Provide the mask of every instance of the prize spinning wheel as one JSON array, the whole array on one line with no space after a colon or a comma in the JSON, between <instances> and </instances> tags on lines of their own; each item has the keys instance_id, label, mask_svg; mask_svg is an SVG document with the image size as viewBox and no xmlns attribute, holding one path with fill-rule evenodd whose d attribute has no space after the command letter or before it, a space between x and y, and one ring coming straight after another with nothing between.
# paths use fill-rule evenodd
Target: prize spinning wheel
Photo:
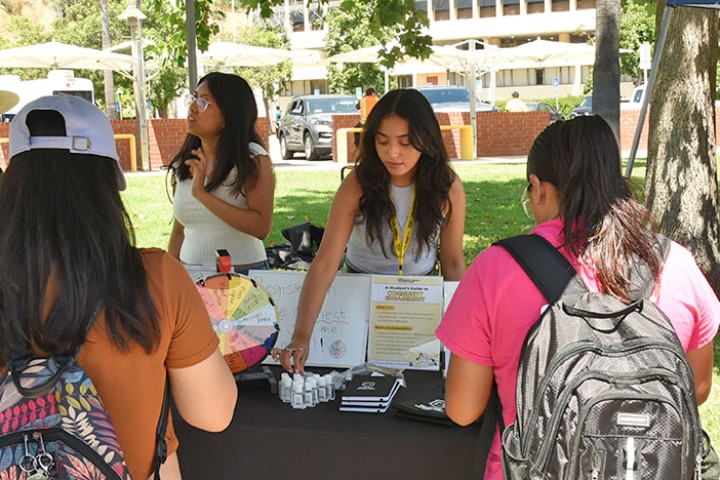
<instances>
[{"instance_id":1,"label":"prize spinning wheel","mask_svg":"<svg viewBox=\"0 0 720 480\"><path fill-rule=\"evenodd\" d=\"M277 308L268 292L251 278L243 275L232 273L220 273L199 279L196 283L212 322L214 329L220 340L220 350L233 373L242 372L262 362L271 351L277 341L279 330Z\"/></svg>"}]
</instances>

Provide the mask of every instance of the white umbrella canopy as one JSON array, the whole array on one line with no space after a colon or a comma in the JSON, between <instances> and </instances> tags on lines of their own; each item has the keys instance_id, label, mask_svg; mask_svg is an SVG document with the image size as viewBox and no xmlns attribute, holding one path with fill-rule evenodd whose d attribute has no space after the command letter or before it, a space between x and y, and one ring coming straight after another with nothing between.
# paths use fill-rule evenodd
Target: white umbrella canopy
<instances>
[{"instance_id":1,"label":"white umbrella canopy","mask_svg":"<svg viewBox=\"0 0 720 480\"><path fill-rule=\"evenodd\" d=\"M595 57L595 46L583 43L572 43L538 39L518 46L498 49L497 54L497 61L509 64L529 63L537 66L541 66L585 64L593 64Z\"/></svg>"},{"instance_id":2,"label":"white umbrella canopy","mask_svg":"<svg viewBox=\"0 0 720 480\"><path fill-rule=\"evenodd\" d=\"M456 71L466 71L469 64L475 64L480 67L487 65L495 61L497 48L492 49L465 50L450 46L431 45L432 52L427 59L420 59L408 57L401 62L402 65L420 65L435 64L445 69ZM381 59L380 52L383 47L379 44L334 55L323 60L324 63L378 63Z\"/></svg>"},{"instance_id":3,"label":"white umbrella canopy","mask_svg":"<svg viewBox=\"0 0 720 480\"><path fill-rule=\"evenodd\" d=\"M378 63L381 59L380 52L383 47L382 45L372 45L374 46L365 47L350 51L333 55L324 59L323 63Z\"/></svg>"},{"instance_id":4,"label":"white umbrella canopy","mask_svg":"<svg viewBox=\"0 0 720 480\"><path fill-rule=\"evenodd\" d=\"M132 70L134 63L132 56L112 52L83 47L53 41L44 43L0 50L0 65L9 68L40 68L63 69L109 69L119 71L127 71Z\"/></svg>"},{"instance_id":5,"label":"white umbrella canopy","mask_svg":"<svg viewBox=\"0 0 720 480\"><path fill-rule=\"evenodd\" d=\"M470 66L474 65L479 71L486 69L500 61L498 54L500 49L496 47L471 50L460 49L453 46L433 46L431 54L427 61L435 63L451 71L468 71Z\"/></svg>"},{"instance_id":6,"label":"white umbrella canopy","mask_svg":"<svg viewBox=\"0 0 720 480\"><path fill-rule=\"evenodd\" d=\"M210 44L207 51L199 53L198 58L199 63L212 68L233 67L258 67L271 66L293 58L293 52L274 48L254 46L250 45L228 42L215 42Z\"/></svg>"}]
</instances>

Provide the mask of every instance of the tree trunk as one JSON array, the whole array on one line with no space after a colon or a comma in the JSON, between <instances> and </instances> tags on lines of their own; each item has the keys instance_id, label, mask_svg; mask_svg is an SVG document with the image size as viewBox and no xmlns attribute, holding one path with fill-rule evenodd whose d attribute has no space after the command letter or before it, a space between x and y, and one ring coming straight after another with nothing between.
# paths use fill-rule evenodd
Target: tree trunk
<instances>
[{"instance_id":1,"label":"tree trunk","mask_svg":"<svg viewBox=\"0 0 720 480\"><path fill-rule=\"evenodd\" d=\"M714 11L695 8L676 8L669 26L665 45L651 97L649 128L650 133L645 191L647 203L661 232L689 248L717 294L720 293L720 234L718 222L718 184L716 161L715 117L714 96L716 85L716 76L718 33L718 15ZM658 2L656 20L658 26L664 15L664 2Z\"/></svg>"},{"instance_id":2,"label":"tree trunk","mask_svg":"<svg viewBox=\"0 0 720 480\"><path fill-rule=\"evenodd\" d=\"M603 117L611 127L619 144L620 140L620 90L619 35L621 7L620 0L596 0L596 54L593 72L593 92L592 109L594 113Z\"/></svg>"},{"instance_id":3,"label":"tree trunk","mask_svg":"<svg viewBox=\"0 0 720 480\"><path fill-rule=\"evenodd\" d=\"M117 114L115 100L115 90L112 70L104 70L104 95L106 107L106 113L109 119L112 120L117 119ZM102 34L102 48L105 49L112 47L111 42L108 15L108 0L101 0Z\"/></svg>"}]
</instances>

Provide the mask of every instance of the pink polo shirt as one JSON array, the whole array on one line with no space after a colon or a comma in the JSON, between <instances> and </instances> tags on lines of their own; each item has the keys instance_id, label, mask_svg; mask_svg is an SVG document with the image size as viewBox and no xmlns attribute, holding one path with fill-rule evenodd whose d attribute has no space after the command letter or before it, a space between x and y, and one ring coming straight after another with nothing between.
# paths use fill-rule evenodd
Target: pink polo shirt
<instances>
[{"instance_id":1,"label":"pink polo shirt","mask_svg":"<svg viewBox=\"0 0 720 480\"><path fill-rule=\"evenodd\" d=\"M436 333L437 337L456 355L479 364L493 367L503 409L505 425L513 424L516 414L515 391L520 351L527 333L539 317L542 309L547 303L541 293L507 251L500 247L492 246L477 256L460 283ZM700 348L713 341L720 324L720 304L715 294L689 252L674 241L660 275L659 292L656 286L654 299L661 310L669 317L685 352ZM499 434L496 432L486 468L485 480L502 480ZM557 247L561 244L562 220L556 219L538 225L532 232L541 235ZM599 288L594 272L590 267L581 265L564 249L560 250L578 272L589 290L598 292Z\"/></svg>"}]
</instances>

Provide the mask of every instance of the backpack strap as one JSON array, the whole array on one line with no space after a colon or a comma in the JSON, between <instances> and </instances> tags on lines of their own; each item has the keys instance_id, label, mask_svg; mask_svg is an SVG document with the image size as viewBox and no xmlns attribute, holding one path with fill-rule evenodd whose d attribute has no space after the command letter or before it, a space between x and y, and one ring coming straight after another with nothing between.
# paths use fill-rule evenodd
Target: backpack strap
<instances>
[{"instance_id":1,"label":"backpack strap","mask_svg":"<svg viewBox=\"0 0 720 480\"><path fill-rule=\"evenodd\" d=\"M482 416L482 421L478 438L475 457L475 478L479 479L483 479L489 454L497 425L500 427L500 432L504 431L505 427L496 381L493 381L491 393L487 404Z\"/></svg>"},{"instance_id":2,"label":"backpack strap","mask_svg":"<svg viewBox=\"0 0 720 480\"><path fill-rule=\"evenodd\" d=\"M549 304L554 303L561 295L576 273L573 267L567 260L553 245L540 235L532 234L517 236L501 240L493 244L503 248L510 253L541 292Z\"/></svg>"},{"instance_id":3,"label":"backpack strap","mask_svg":"<svg viewBox=\"0 0 720 480\"><path fill-rule=\"evenodd\" d=\"M501 240L492 244L504 248L518 263L541 292L550 305L554 303L561 295L576 274L575 270L563 255L550 243L544 237L534 234L511 237ZM494 436L496 425L499 425L501 434L505 428L501 404L496 383L493 380L493 385L489 400L484 413L477 446L475 468L477 478L483 478L489 453Z\"/></svg>"},{"instance_id":4,"label":"backpack strap","mask_svg":"<svg viewBox=\"0 0 720 480\"><path fill-rule=\"evenodd\" d=\"M165 437L168 425L168 421L170 406L170 394L169 379L166 379L162 403L160 415L156 431L156 453L154 461L154 480L160 480L160 469L162 464L166 461L167 455L167 443Z\"/></svg>"}]
</instances>

